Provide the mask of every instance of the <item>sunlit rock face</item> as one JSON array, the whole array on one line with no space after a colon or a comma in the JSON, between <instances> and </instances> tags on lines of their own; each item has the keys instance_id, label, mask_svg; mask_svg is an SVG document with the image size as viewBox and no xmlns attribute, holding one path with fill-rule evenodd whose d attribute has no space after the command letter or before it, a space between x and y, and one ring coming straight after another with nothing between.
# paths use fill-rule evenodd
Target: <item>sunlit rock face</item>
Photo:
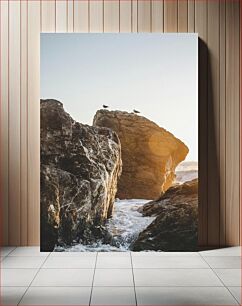
<instances>
[{"instance_id":1,"label":"sunlit rock face","mask_svg":"<svg viewBox=\"0 0 242 306\"><path fill-rule=\"evenodd\" d=\"M197 249L198 219L198 178L180 185L172 186L159 200L149 202L142 207L139 211L145 216L152 216L157 218L141 233L131 248L135 251L148 250L171 251L191 251Z\"/></svg>"},{"instance_id":2,"label":"sunlit rock face","mask_svg":"<svg viewBox=\"0 0 242 306\"><path fill-rule=\"evenodd\" d=\"M118 111L98 110L94 118L93 125L99 127L106 127L110 128L117 133L121 143L121 147L123 166L122 174L118 184L118 188L117 197L121 199L158 199L172 184L175 177L175 169L178 164L185 159L189 151L186 145L172 134L146 118L136 114Z\"/></svg>"},{"instance_id":3,"label":"sunlit rock face","mask_svg":"<svg viewBox=\"0 0 242 306\"><path fill-rule=\"evenodd\" d=\"M107 128L94 127L75 122L68 113L66 113L61 102L54 100L41 100L40 106L41 114L41 244L42 250L53 250L56 243L71 244L74 240L83 243L89 243L103 236L102 227L104 223L112 214L115 197L117 190L117 182L120 175L122 166L121 157L121 149L120 142L115 132Z\"/></svg>"}]
</instances>

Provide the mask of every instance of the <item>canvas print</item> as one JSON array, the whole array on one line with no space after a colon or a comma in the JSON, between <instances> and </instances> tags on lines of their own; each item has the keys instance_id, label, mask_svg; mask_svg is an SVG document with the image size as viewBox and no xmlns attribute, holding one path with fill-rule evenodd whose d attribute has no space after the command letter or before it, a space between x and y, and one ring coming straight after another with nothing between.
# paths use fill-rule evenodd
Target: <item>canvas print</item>
<instances>
[{"instance_id":1,"label":"canvas print","mask_svg":"<svg viewBox=\"0 0 242 306\"><path fill-rule=\"evenodd\" d=\"M73 252L96 251L114 252L135 251L192 251L197 249L198 213L198 38L196 34L107 34L75 33L58 34L42 33L41 38L41 53L40 145L41 163L40 167L41 243L41 251Z\"/></svg>"}]
</instances>

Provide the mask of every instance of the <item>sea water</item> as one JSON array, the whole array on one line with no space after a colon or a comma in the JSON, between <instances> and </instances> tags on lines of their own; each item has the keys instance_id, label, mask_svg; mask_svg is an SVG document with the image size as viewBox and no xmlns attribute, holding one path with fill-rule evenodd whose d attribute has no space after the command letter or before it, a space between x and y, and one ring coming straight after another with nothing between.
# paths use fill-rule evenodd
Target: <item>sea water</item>
<instances>
[{"instance_id":1,"label":"sea water","mask_svg":"<svg viewBox=\"0 0 242 306\"><path fill-rule=\"evenodd\" d=\"M107 221L106 226L107 230L111 236L111 244L103 244L100 240L90 245L76 244L70 247L64 248L60 247L56 247L54 251L77 252L93 252L97 251L99 252L112 251L121 252L129 250L131 245L137 238L140 232L147 228L153 221L156 217L144 217L138 210L145 204L150 200L137 199L121 200L117 199L114 204L113 216ZM189 181L198 177L198 162L183 162L177 167L176 172L176 177L175 184L181 184L187 181Z\"/></svg>"},{"instance_id":2,"label":"sea water","mask_svg":"<svg viewBox=\"0 0 242 306\"><path fill-rule=\"evenodd\" d=\"M145 217L137 210L140 208L146 203L150 200L137 199L123 200L115 200L113 215L107 222L105 227L111 236L112 244L103 244L100 240L94 243L89 245L77 244L67 248L56 248L55 251L78 252L93 252L118 251L122 252L124 251L128 251L131 244L135 241L141 231L142 232L156 217Z\"/></svg>"}]
</instances>

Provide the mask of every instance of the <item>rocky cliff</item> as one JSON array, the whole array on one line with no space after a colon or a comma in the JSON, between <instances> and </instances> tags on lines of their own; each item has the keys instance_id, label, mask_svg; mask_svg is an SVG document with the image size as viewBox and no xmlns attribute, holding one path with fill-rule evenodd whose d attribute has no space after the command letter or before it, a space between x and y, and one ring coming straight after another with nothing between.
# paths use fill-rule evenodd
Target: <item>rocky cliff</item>
<instances>
[{"instance_id":1,"label":"rocky cliff","mask_svg":"<svg viewBox=\"0 0 242 306\"><path fill-rule=\"evenodd\" d=\"M156 218L139 236L131 248L135 251L148 250L173 251L189 251L197 249L197 233L198 211L198 180L194 179L181 185L172 186L160 199L148 203L144 205L140 212L142 212L144 216L156 216Z\"/></svg>"},{"instance_id":2,"label":"rocky cliff","mask_svg":"<svg viewBox=\"0 0 242 306\"><path fill-rule=\"evenodd\" d=\"M42 250L52 250L57 241L60 243L71 244L74 240L79 241L85 244L96 240L103 235L102 226L107 218L112 215L114 201L117 189L117 180L121 173L121 151L120 142L115 132L107 128L93 127L76 122L65 111L61 102L54 100L41 100L40 106L41 114L41 244Z\"/></svg>"},{"instance_id":3,"label":"rocky cliff","mask_svg":"<svg viewBox=\"0 0 242 306\"><path fill-rule=\"evenodd\" d=\"M188 153L188 149L185 144L170 133L153 122L144 117L131 113L118 111L98 110L94 118L93 125L99 127L106 127L110 128L117 133L121 143L122 158L123 164L123 168L121 177L118 183L118 190L117 197L121 199L156 199L171 186L175 176L175 169L178 164L183 161Z\"/></svg>"}]
</instances>

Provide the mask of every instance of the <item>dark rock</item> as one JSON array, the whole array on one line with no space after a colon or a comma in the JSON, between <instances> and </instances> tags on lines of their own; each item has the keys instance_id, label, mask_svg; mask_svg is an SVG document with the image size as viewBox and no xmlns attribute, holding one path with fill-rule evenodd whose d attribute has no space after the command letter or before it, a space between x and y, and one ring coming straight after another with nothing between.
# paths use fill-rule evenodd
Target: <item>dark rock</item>
<instances>
[{"instance_id":1,"label":"dark rock","mask_svg":"<svg viewBox=\"0 0 242 306\"><path fill-rule=\"evenodd\" d=\"M147 250L174 251L191 251L197 249L198 215L198 180L196 179L180 185L173 186L159 199L145 204L140 212L142 212L144 216L156 216L156 218L144 231L139 234L139 236L132 246L132 250L136 251Z\"/></svg>"},{"instance_id":2,"label":"dark rock","mask_svg":"<svg viewBox=\"0 0 242 306\"><path fill-rule=\"evenodd\" d=\"M171 186L175 177L175 169L178 164L184 160L189 151L186 145L172 134L146 118L132 113L118 111L98 110L94 118L93 126L106 127L113 129L118 134L121 144L123 167L122 174L118 184L118 190L117 197L121 199L157 199Z\"/></svg>"},{"instance_id":3,"label":"dark rock","mask_svg":"<svg viewBox=\"0 0 242 306\"><path fill-rule=\"evenodd\" d=\"M74 241L79 241L83 243L89 243L102 236L104 223L112 214L115 197L117 189L117 180L121 173L121 154L120 143L116 133L107 128L103 128L93 127L76 122L64 110L61 102L54 100L41 100L40 106L41 112L41 241L42 249L47 250L52 250L57 241L62 244L70 244Z\"/></svg>"}]
</instances>

